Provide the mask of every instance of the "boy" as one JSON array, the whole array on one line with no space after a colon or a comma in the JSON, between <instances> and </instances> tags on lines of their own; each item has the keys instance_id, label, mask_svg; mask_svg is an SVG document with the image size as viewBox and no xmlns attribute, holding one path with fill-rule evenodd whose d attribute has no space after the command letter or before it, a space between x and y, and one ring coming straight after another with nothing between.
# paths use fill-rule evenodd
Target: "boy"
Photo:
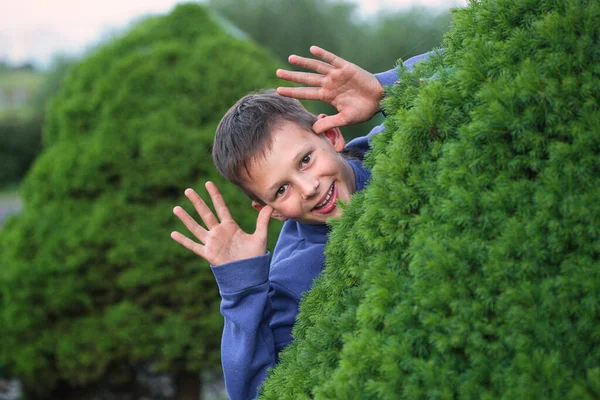
<instances>
[{"instance_id":1,"label":"boy","mask_svg":"<svg viewBox=\"0 0 600 400\"><path fill-rule=\"evenodd\" d=\"M173 212L202 244L197 243L176 232L171 233L172 238L210 263L222 296L221 311L225 320L222 342L222 361L228 395L233 399L255 398L269 368L275 365L279 352L292 341L291 333L302 294L309 289L324 267L324 251L328 232L327 219L341 215L337 200L348 202L353 193L365 187L371 173L362 166L361 158L368 149L368 137L357 138L346 145L338 127L369 120L380 108L379 103L384 94L384 86L393 84L398 78L395 69L376 76L314 45L310 52L324 61L290 55L289 62L317 73L308 73L277 70L279 78L311 86L300 88L282 88L250 94L239 100L225 115L218 126L213 147L213 158L216 166L226 178L241 187L252 200L252 206L259 211L255 233L244 233L232 218L216 186L208 181L206 186L218 217L213 214L203 200L191 188L184 191L207 228L200 225L179 206ZM323 100L334 105L340 113L333 116L311 115L293 98ZM268 221L272 217L285 221L272 258L266 250ZM404 63L408 68L427 56L422 54ZM359 156L355 158L340 155L349 149ZM369 136L381 132L381 126L372 130Z\"/></svg>"}]
</instances>

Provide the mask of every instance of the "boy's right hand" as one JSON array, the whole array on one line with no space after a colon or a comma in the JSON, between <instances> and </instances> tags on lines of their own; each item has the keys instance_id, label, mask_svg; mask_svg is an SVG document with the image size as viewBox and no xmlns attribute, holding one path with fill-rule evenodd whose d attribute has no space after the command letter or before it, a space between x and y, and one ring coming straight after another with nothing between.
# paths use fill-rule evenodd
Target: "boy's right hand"
<instances>
[{"instance_id":1,"label":"boy's right hand","mask_svg":"<svg viewBox=\"0 0 600 400\"><path fill-rule=\"evenodd\" d=\"M306 85L311 87L278 87L277 92L281 95L298 99L319 100L331 104L338 110L338 114L320 119L313 126L314 133L321 133L333 128L351 125L369 120L381 108L380 103L385 94L383 86L374 75L356 65L345 60L317 46L311 46L310 52L324 61L292 55L287 59L291 64L317 72L315 73L298 72L279 69L276 74L279 78L293 82Z\"/></svg>"},{"instance_id":2,"label":"boy's right hand","mask_svg":"<svg viewBox=\"0 0 600 400\"><path fill-rule=\"evenodd\" d=\"M207 181L206 185L217 214L218 220L210 209L198 194L193 189L187 189L184 194L192 203L206 227L201 226L182 208L178 206L174 208L173 212L184 224L193 236L197 238L201 243L196 242L178 232L172 232L171 237L181 245L207 260L211 265L215 266L235 261L264 255L266 251L268 232L268 225L273 209L269 206L265 206L259 213L257 218L256 229L253 234L246 234L233 219L219 191L214 183Z\"/></svg>"}]
</instances>

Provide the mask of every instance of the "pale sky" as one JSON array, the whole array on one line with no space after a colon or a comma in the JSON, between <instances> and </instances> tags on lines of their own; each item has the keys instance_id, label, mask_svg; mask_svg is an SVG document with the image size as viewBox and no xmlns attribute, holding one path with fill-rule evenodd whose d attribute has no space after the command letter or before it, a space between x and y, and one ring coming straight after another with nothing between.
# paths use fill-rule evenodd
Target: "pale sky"
<instances>
[{"instance_id":1,"label":"pale sky","mask_svg":"<svg viewBox=\"0 0 600 400\"><path fill-rule=\"evenodd\" d=\"M176 4L185 1L179 0L9 0L2 0L0 6L0 60L5 60L11 63L20 63L31 60L41 65L46 65L54 54L59 53L76 55L89 46L99 41L103 35L128 25L131 20L149 14L163 14L169 12ZM467 0L352 0L359 3L361 13L365 15L371 14L382 8L400 9L416 5L444 8L465 5Z\"/></svg>"}]
</instances>

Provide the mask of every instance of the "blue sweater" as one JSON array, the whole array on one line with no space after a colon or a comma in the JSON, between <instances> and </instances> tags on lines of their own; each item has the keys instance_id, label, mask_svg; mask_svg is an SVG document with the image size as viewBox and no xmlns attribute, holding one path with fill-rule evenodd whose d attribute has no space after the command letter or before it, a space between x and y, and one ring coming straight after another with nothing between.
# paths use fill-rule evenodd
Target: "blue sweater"
<instances>
[{"instance_id":1,"label":"blue sweater","mask_svg":"<svg viewBox=\"0 0 600 400\"><path fill-rule=\"evenodd\" d=\"M310 289L314 280L324 268L324 250L330 228L326 225L310 225L288 220L284 224L270 261L270 254L212 267L222 297L221 310L225 323L222 339L221 354L226 387L229 397L234 400L255 398L269 368L275 365L280 351L292 341L291 334L303 293ZM363 190L370 177L370 172L357 159L348 161L354 172L357 190ZM346 147L358 149L364 154L369 148L369 138L383 130L383 125L375 127L367 136L351 140ZM393 69L384 73L375 75L383 86L390 86L398 80L397 71ZM417 62L425 58L426 54L411 58L403 64L410 69Z\"/></svg>"}]
</instances>

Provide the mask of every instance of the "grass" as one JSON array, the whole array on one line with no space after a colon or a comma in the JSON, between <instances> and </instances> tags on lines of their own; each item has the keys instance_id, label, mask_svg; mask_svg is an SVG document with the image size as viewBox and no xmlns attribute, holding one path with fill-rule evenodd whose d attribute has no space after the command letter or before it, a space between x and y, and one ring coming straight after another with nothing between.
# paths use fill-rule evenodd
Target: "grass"
<instances>
[{"instance_id":1,"label":"grass","mask_svg":"<svg viewBox=\"0 0 600 400\"><path fill-rule=\"evenodd\" d=\"M0 187L0 230L2 230L2 226L9 217L11 215L18 213L22 210L22 204L21 199L19 193L19 187L15 185L11 185L13 186Z\"/></svg>"},{"instance_id":2,"label":"grass","mask_svg":"<svg viewBox=\"0 0 600 400\"><path fill-rule=\"evenodd\" d=\"M36 91L40 88L46 78L46 74L37 71L17 70L4 70L0 72L0 92L8 92L17 89L23 89L29 93L29 97L23 104L4 106L0 108L0 118L8 118L12 117L21 118L29 118L33 115L35 111L31 104L31 98L35 95Z\"/></svg>"},{"instance_id":3,"label":"grass","mask_svg":"<svg viewBox=\"0 0 600 400\"><path fill-rule=\"evenodd\" d=\"M3 109L0 109L0 119L13 119L26 120L32 118L36 115L37 111L34 107L27 105L22 106Z\"/></svg>"},{"instance_id":4,"label":"grass","mask_svg":"<svg viewBox=\"0 0 600 400\"><path fill-rule=\"evenodd\" d=\"M43 73L31 71L0 71L0 89L10 89L21 88L31 90L35 90L44 81L45 77Z\"/></svg>"},{"instance_id":5,"label":"grass","mask_svg":"<svg viewBox=\"0 0 600 400\"><path fill-rule=\"evenodd\" d=\"M0 201L13 200L19 198L19 186L15 184L11 185L5 186L4 187L0 187Z\"/></svg>"}]
</instances>

